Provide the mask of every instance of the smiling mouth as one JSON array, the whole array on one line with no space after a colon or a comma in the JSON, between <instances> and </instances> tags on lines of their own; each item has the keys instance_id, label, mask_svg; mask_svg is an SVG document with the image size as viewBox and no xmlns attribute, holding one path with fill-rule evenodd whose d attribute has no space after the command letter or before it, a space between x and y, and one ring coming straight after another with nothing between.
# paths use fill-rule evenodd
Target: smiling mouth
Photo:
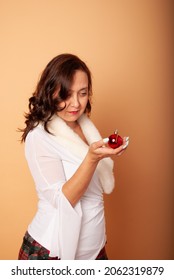
<instances>
[{"instance_id":1,"label":"smiling mouth","mask_svg":"<svg viewBox=\"0 0 174 280\"><path fill-rule=\"evenodd\" d=\"M80 111L71 111L68 113L72 114L76 114Z\"/></svg>"}]
</instances>

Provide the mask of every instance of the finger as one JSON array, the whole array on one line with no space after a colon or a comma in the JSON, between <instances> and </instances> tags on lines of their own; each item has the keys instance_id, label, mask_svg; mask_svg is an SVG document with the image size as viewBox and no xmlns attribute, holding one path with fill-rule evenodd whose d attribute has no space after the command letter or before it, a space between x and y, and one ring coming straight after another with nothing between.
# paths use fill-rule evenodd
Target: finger
<instances>
[{"instance_id":1,"label":"finger","mask_svg":"<svg viewBox=\"0 0 174 280\"><path fill-rule=\"evenodd\" d=\"M127 143L125 142L129 141L129 136L125 136L124 138L123 136L123 143Z\"/></svg>"},{"instance_id":2,"label":"finger","mask_svg":"<svg viewBox=\"0 0 174 280\"><path fill-rule=\"evenodd\" d=\"M121 152L120 152L116 155L119 156L123 153L124 153L124 152L127 148L129 144L129 140L128 139L125 143L125 144L122 145L122 149Z\"/></svg>"},{"instance_id":3,"label":"finger","mask_svg":"<svg viewBox=\"0 0 174 280\"><path fill-rule=\"evenodd\" d=\"M95 149L106 146L103 144L105 144L109 141L106 140L107 138L103 139L102 139L96 142L92 143L92 147ZM108 140L109 140L110 139L108 139Z\"/></svg>"},{"instance_id":4,"label":"finger","mask_svg":"<svg viewBox=\"0 0 174 280\"><path fill-rule=\"evenodd\" d=\"M123 153L124 153L124 152L127 148L129 144L129 137L124 137L123 139L123 143L120 147L116 149L116 155L119 156Z\"/></svg>"},{"instance_id":5,"label":"finger","mask_svg":"<svg viewBox=\"0 0 174 280\"><path fill-rule=\"evenodd\" d=\"M129 144L129 141L127 141L122 147L123 150L127 148Z\"/></svg>"},{"instance_id":6,"label":"finger","mask_svg":"<svg viewBox=\"0 0 174 280\"><path fill-rule=\"evenodd\" d=\"M104 144L108 143L109 139L108 137L103 139L102 139Z\"/></svg>"},{"instance_id":7,"label":"finger","mask_svg":"<svg viewBox=\"0 0 174 280\"><path fill-rule=\"evenodd\" d=\"M117 156L121 156L124 152L123 149L121 152L117 154Z\"/></svg>"},{"instance_id":8,"label":"finger","mask_svg":"<svg viewBox=\"0 0 174 280\"><path fill-rule=\"evenodd\" d=\"M109 140L108 136L107 138L104 138L103 141L104 145L103 143L102 147L106 147L105 144L107 144Z\"/></svg>"}]
</instances>

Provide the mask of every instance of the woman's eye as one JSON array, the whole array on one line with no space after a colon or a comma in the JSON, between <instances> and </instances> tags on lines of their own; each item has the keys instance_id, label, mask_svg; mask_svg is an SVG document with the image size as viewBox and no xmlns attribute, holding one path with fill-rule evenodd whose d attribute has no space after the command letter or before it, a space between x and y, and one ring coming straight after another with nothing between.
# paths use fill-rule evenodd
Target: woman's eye
<instances>
[{"instance_id":1,"label":"woman's eye","mask_svg":"<svg viewBox=\"0 0 174 280\"><path fill-rule=\"evenodd\" d=\"M80 92L81 97L82 96L86 96L87 94L87 92L85 90L84 92Z\"/></svg>"}]
</instances>

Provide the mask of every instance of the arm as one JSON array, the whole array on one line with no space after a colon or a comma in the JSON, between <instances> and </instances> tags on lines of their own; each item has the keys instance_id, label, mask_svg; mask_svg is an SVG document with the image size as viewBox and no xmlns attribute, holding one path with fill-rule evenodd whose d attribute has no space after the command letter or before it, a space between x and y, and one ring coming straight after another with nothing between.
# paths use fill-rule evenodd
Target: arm
<instances>
[{"instance_id":1,"label":"arm","mask_svg":"<svg viewBox=\"0 0 174 280\"><path fill-rule=\"evenodd\" d=\"M62 190L64 194L71 204L73 207L77 203L86 190L94 173L98 163L101 159L114 155L117 155L123 152L127 146L125 148L126 140L124 137L124 140L123 145L118 148L114 150L110 148L103 146L104 144L103 140L96 142L91 145L87 154L85 158L77 170L71 178L63 185Z\"/></svg>"},{"instance_id":2,"label":"arm","mask_svg":"<svg viewBox=\"0 0 174 280\"><path fill-rule=\"evenodd\" d=\"M41 135L35 132L30 134L27 138L25 152L29 167L34 180L36 185L37 191L39 191L51 205L57 208L58 206L58 198L61 191L69 202L74 207L86 190L92 177L94 173L98 163L102 158L121 153L124 151L123 146L121 146L114 150L110 148L103 147L104 143L103 140L96 142L91 145L87 154L85 158L77 170L71 178L67 182L66 180L62 163L58 156L52 151L49 148L43 137L39 136Z\"/></svg>"}]
</instances>

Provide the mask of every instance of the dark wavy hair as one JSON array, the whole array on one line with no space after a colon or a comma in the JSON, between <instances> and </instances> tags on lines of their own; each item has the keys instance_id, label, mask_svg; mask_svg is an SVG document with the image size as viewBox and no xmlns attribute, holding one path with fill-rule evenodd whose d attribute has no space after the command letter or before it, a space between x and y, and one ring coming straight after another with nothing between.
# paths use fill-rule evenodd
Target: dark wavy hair
<instances>
[{"instance_id":1,"label":"dark wavy hair","mask_svg":"<svg viewBox=\"0 0 174 280\"><path fill-rule=\"evenodd\" d=\"M85 63L80 58L75 55L71 54L61 54L52 59L47 65L42 73L38 83L35 91L29 99L29 112L25 114L25 121L26 127L19 130L23 133L21 138L21 142L25 141L27 134L41 122L43 123L45 130L49 133L48 127L48 123L54 114L64 109L59 107L60 102L67 100L69 90L72 82L75 71L80 70L84 71L87 75L88 79L88 85L89 99L85 111L85 113L89 114L91 110L92 83L91 75L90 71ZM59 91L57 95L55 95L55 91Z\"/></svg>"}]
</instances>

